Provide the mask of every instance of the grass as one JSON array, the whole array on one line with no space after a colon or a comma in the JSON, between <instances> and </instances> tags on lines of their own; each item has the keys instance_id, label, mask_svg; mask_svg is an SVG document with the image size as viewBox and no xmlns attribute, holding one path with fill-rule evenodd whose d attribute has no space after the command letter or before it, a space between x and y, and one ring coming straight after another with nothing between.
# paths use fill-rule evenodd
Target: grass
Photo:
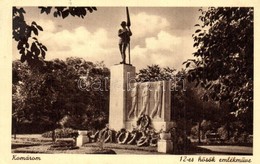
<instances>
[{"instance_id":1,"label":"grass","mask_svg":"<svg viewBox=\"0 0 260 164\"><path fill-rule=\"evenodd\" d=\"M111 152L108 150L118 150L115 152L118 152L124 154L158 154L157 152L157 148L155 147L138 147L135 145L122 145L114 143L105 143L104 146L104 152L100 151L99 143L92 143L86 144L82 147L77 148L79 149L64 150L52 149L51 146L53 146L53 141L49 138L44 138L40 136L42 135L17 135L17 136L16 140L12 139L12 153L33 153L54 154L93 154Z\"/></svg>"},{"instance_id":2,"label":"grass","mask_svg":"<svg viewBox=\"0 0 260 164\"><path fill-rule=\"evenodd\" d=\"M111 149L120 149L129 150L144 151L153 152L157 152L157 147L150 147L152 146L146 147L139 147L136 145L128 145L124 144L112 143L104 143L104 148ZM99 147L99 144L97 143L88 143L84 145L82 146L84 147Z\"/></svg>"},{"instance_id":3,"label":"grass","mask_svg":"<svg viewBox=\"0 0 260 164\"><path fill-rule=\"evenodd\" d=\"M33 153L56 154L93 154L101 151L100 150L99 143L88 143L81 147L77 149L67 150L62 150L50 149L53 144L52 140L49 138L44 138L38 135L19 135L16 140L12 139L12 153ZM230 154L237 155L252 155L253 151L252 147L239 146L221 145L196 145L189 147L182 147L180 152L176 152L172 154L181 154L185 155L190 154L195 154L199 155L204 154L223 154L230 155ZM118 154L161 154L157 152L157 147L139 147L135 145L128 145L113 143L104 143L103 147L107 150L112 149Z\"/></svg>"}]
</instances>

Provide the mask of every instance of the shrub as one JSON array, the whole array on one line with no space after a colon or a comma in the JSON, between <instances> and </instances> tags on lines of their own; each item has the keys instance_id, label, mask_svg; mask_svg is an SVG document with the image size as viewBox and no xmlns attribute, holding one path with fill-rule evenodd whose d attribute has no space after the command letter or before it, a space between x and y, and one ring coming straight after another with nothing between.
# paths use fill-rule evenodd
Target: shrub
<instances>
[{"instance_id":1,"label":"shrub","mask_svg":"<svg viewBox=\"0 0 260 164\"><path fill-rule=\"evenodd\" d=\"M66 150L79 149L79 147L77 147L75 142L74 139L58 139L54 144L50 146L48 150Z\"/></svg>"},{"instance_id":2,"label":"shrub","mask_svg":"<svg viewBox=\"0 0 260 164\"><path fill-rule=\"evenodd\" d=\"M77 135L79 135L77 130L74 130L70 128L65 128L61 129L55 129L55 138L75 138L79 136ZM48 138L52 138L52 135L53 131L49 131L44 133L43 132L42 137Z\"/></svg>"}]
</instances>

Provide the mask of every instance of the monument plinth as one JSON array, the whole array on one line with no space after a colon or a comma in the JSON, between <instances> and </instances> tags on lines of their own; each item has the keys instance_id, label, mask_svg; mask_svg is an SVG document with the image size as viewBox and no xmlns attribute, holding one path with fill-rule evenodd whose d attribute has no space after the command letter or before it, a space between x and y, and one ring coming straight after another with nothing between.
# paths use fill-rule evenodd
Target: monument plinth
<instances>
[{"instance_id":1,"label":"monument plinth","mask_svg":"<svg viewBox=\"0 0 260 164\"><path fill-rule=\"evenodd\" d=\"M109 128L118 131L124 128L130 131L137 127L137 120L143 115L149 116L151 120L150 125L157 131L161 130L166 131L175 126L171 119L171 91L170 89L171 85L171 81L141 82L137 83L135 80L135 67L130 65L124 64L119 65L115 65L111 67L110 92L110 101L109 124Z\"/></svg>"},{"instance_id":2,"label":"monument plinth","mask_svg":"<svg viewBox=\"0 0 260 164\"><path fill-rule=\"evenodd\" d=\"M135 67L134 67L130 65L123 64L119 64L121 65L115 65L111 67L110 89L110 98L109 111L110 109L109 116L109 128L118 131L123 128L127 128L125 126L126 117L127 101L127 90L128 86L127 86L130 82L128 81L135 78Z\"/></svg>"},{"instance_id":3,"label":"monument plinth","mask_svg":"<svg viewBox=\"0 0 260 164\"><path fill-rule=\"evenodd\" d=\"M170 89L171 85L171 81L158 81L154 82L146 82L140 83L130 84L132 90L128 90L127 95L127 107L126 130L132 131L136 126L137 128L136 122L142 114L150 116L151 122L151 126L157 131L161 130L166 131L173 127L174 123L171 120L171 91Z\"/></svg>"}]
</instances>

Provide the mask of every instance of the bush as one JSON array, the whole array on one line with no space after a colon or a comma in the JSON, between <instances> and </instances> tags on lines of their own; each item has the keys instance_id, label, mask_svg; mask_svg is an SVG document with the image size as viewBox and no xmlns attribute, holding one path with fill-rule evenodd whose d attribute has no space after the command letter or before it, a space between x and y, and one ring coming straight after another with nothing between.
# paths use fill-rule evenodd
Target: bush
<instances>
[{"instance_id":1,"label":"bush","mask_svg":"<svg viewBox=\"0 0 260 164\"><path fill-rule=\"evenodd\" d=\"M226 126L220 126L222 127L218 128L217 132L220 136L221 139L226 140L228 139L228 132L226 128Z\"/></svg>"},{"instance_id":2,"label":"bush","mask_svg":"<svg viewBox=\"0 0 260 164\"><path fill-rule=\"evenodd\" d=\"M74 130L70 128L64 128L62 129L55 129L55 138L77 138L78 136L79 135L77 130ZM42 137L48 138L52 138L53 131L49 131L44 133L43 132Z\"/></svg>"},{"instance_id":3,"label":"bush","mask_svg":"<svg viewBox=\"0 0 260 164\"><path fill-rule=\"evenodd\" d=\"M48 150L68 150L79 149L79 147L77 147L75 142L74 139L58 139L53 145L52 144Z\"/></svg>"},{"instance_id":4,"label":"bush","mask_svg":"<svg viewBox=\"0 0 260 164\"><path fill-rule=\"evenodd\" d=\"M235 145L248 146L252 146L253 144L253 135L247 134L249 133L244 132L244 133L237 135L239 134L234 135L228 140L225 142L226 144Z\"/></svg>"}]
</instances>

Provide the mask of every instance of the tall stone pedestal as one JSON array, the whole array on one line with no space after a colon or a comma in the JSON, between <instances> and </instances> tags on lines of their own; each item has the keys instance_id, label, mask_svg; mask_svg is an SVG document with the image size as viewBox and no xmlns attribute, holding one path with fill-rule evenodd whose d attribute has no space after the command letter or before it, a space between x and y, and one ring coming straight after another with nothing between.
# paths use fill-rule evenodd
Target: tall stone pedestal
<instances>
[{"instance_id":1,"label":"tall stone pedestal","mask_svg":"<svg viewBox=\"0 0 260 164\"><path fill-rule=\"evenodd\" d=\"M122 128L126 128L125 121L126 123L126 114L127 104L126 99L128 86L130 83L135 77L135 67L128 65L121 64L119 65L115 65L111 67L110 90L110 99L109 110L110 108L109 117L109 128L118 131Z\"/></svg>"}]
</instances>

